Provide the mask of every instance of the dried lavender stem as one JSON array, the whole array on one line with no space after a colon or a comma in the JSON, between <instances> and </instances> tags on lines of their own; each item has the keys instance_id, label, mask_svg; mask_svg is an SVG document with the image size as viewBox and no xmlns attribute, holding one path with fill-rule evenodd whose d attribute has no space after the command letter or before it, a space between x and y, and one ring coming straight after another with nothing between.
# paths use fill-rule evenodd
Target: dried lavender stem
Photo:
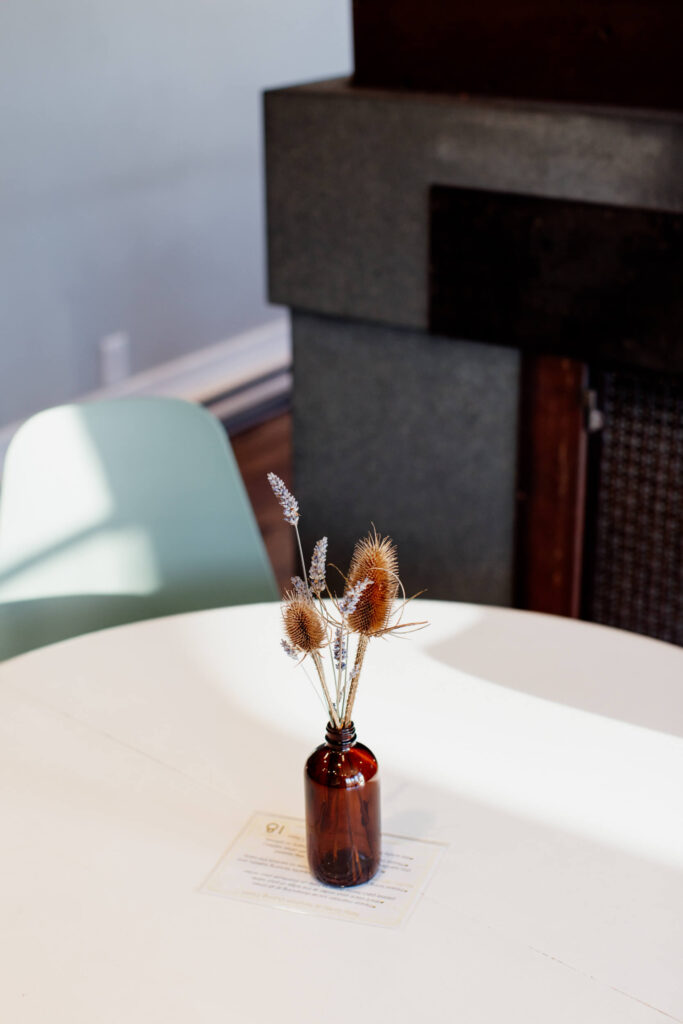
<instances>
[{"instance_id":1,"label":"dried lavender stem","mask_svg":"<svg viewBox=\"0 0 683 1024\"><path fill-rule=\"evenodd\" d=\"M346 663L344 671L344 678L341 687L343 706L345 707L349 681L349 656L351 641L351 635L350 630L347 633L347 654Z\"/></svg>"},{"instance_id":2,"label":"dried lavender stem","mask_svg":"<svg viewBox=\"0 0 683 1024\"><path fill-rule=\"evenodd\" d=\"M301 562L304 580L308 592L309 588L307 573L304 556L302 546L298 529L298 523L294 527L297 540L299 553Z\"/></svg>"},{"instance_id":3,"label":"dried lavender stem","mask_svg":"<svg viewBox=\"0 0 683 1024\"><path fill-rule=\"evenodd\" d=\"M328 690L324 675L324 671L321 657L319 651L313 651L312 655L330 713L333 724L336 728L340 728L341 724Z\"/></svg>"},{"instance_id":4,"label":"dried lavender stem","mask_svg":"<svg viewBox=\"0 0 683 1024\"><path fill-rule=\"evenodd\" d=\"M335 689L336 701L335 706L338 710L340 707L340 695L337 677L337 673L331 644L328 643L328 651L330 660L332 677L335 681Z\"/></svg>"},{"instance_id":5,"label":"dried lavender stem","mask_svg":"<svg viewBox=\"0 0 683 1024\"><path fill-rule=\"evenodd\" d=\"M351 651L351 640L352 634L351 629L347 627L346 637L347 647L347 654L346 665L344 673L344 678L341 686L343 707L346 708L349 683L353 670L350 657ZM343 715L342 720L344 719L345 715Z\"/></svg>"},{"instance_id":6,"label":"dried lavender stem","mask_svg":"<svg viewBox=\"0 0 683 1024\"><path fill-rule=\"evenodd\" d=\"M325 701L318 688L315 684L313 679L307 670L305 664L302 664L301 666L306 677L311 687L315 693L317 698L320 702L324 709L327 710L327 706Z\"/></svg>"},{"instance_id":7,"label":"dried lavender stem","mask_svg":"<svg viewBox=\"0 0 683 1024\"><path fill-rule=\"evenodd\" d=\"M362 666L369 642L368 636L360 635L358 643L358 647L352 675L353 679L346 703L343 722L344 726L350 725L355 700Z\"/></svg>"},{"instance_id":8,"label":"dried lavender stem","mask_svg":"<svg viewBox=\"0 0 683 1024\"><path fill-rule=\"evenodd\" d=\"M330 661L332 677L335 681L336 702L335 706L338 710L340 707L340 697L336 679L336 669L331 642L328 642L328 653ZM326 626L326 630L329 630L330 618L324 604L322 594L316 594L317 599L321 616L325 620Z\"/></svg>"},{"instance_id":9,"label":"dried lavender stem","mask_svg":"<svg viewBox=\"0 0 683 1024\"><path fill-rule=\"evenodd\" d=\"M342 672L342 660L347 660L342 657L344 650L344 627L343 629L344 619L339 628L339 659L337 669L335 682L337 693L337 705L341 714L343 711L343 691L341 682Z\"/></svg>"}]
</instances>

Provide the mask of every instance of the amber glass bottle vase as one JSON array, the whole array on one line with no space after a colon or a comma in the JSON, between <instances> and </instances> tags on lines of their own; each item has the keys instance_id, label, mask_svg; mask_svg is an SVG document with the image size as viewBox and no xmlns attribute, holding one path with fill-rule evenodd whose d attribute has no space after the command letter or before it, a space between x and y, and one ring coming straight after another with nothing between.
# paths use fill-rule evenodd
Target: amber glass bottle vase
<instances>
[{"instance_id":1,"label":"amber glass bottle vase","mask_svg":"<svg viewBox=\"0 0 683 1024\"><path fill-rule=\"evenodd\" d=\"M353 723L339 729L328 723L325 742L312 753L305 766L306 823L308 860L311 871L321 882L338 887L358 885L371 879L379 867L381 848L380 821L380 794L377 759L367 747L357 742Z\"/></svg>"}]
</instances>

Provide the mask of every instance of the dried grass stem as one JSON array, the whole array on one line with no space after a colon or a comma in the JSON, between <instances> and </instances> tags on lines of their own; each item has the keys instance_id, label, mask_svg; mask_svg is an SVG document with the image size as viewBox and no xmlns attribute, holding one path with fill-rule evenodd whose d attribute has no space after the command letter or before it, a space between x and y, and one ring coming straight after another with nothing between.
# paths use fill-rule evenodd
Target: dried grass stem
<instances>
[{"instance_id":1,"label":"dried grass stem","mask_svg":"<svg viewBox=\"0 0 683 1024\"><path fill-rule=\"evenodd\" d=\"M363 662L369 642L368 636L362 635L359 638L357 651L352 674L352 681L345 707L343 724L347 726L351 724L353 708L357 692L359 680Z\"/></svg>"},{"instance_id":2,"label":"dried grass stem","mask_svg":"<svg viewBox=\"0 0 683 1024\"><path fill-rule=\"evenodd\" d=\"M333 724L336 728L340 728L341 724L333 703L326 683L322 661L319 651L314 651L312 655L329 710Z\"/></svg>"}]
</instances>

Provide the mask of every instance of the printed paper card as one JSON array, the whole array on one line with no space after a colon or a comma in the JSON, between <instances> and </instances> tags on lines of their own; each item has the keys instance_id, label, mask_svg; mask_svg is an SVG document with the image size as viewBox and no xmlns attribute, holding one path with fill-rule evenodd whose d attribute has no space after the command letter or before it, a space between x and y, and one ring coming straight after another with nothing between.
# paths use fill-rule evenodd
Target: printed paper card
<instances>
[{"instance_id":1,"label":"printed paper card","mask_svg":"<svg viewBox=\"0 0 683 1024\"><path fill-rule=\"evenodd\" d=\"M337 889L319 883L310 873L307 865L305 824L302 819L255 813L203 885L201 891L303 913L316 914L364 924L396 928L406 920L423 894L446 844L387 834L382 835L382 857L379 871L371 881L355 887Z\"/></svg>"}]
</instances>

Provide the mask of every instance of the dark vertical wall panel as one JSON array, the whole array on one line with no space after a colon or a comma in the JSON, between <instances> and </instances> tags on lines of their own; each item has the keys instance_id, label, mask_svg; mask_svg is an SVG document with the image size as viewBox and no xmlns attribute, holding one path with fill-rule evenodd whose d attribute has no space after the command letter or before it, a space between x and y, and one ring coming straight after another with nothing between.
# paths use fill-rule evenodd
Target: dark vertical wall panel
<instances>
[{"instance_id":1,"label":"dark vertical wall panel","mask_svg":"<svg viewBox=\"0 0 683 1024\"><path fill-rule=\"evenodd\" d=\"M514 350L427 336L416 332L296 313L293 317L295 489L302 508L300 527L307 546L326 533L330 538L330 560L346 570L354 541L374 524L380 532L389 533L398 544L402 578L409 592L426 589L427 596L508 605L512 597L515 477L519 356Z\"/></svg>"}]
</instances>

